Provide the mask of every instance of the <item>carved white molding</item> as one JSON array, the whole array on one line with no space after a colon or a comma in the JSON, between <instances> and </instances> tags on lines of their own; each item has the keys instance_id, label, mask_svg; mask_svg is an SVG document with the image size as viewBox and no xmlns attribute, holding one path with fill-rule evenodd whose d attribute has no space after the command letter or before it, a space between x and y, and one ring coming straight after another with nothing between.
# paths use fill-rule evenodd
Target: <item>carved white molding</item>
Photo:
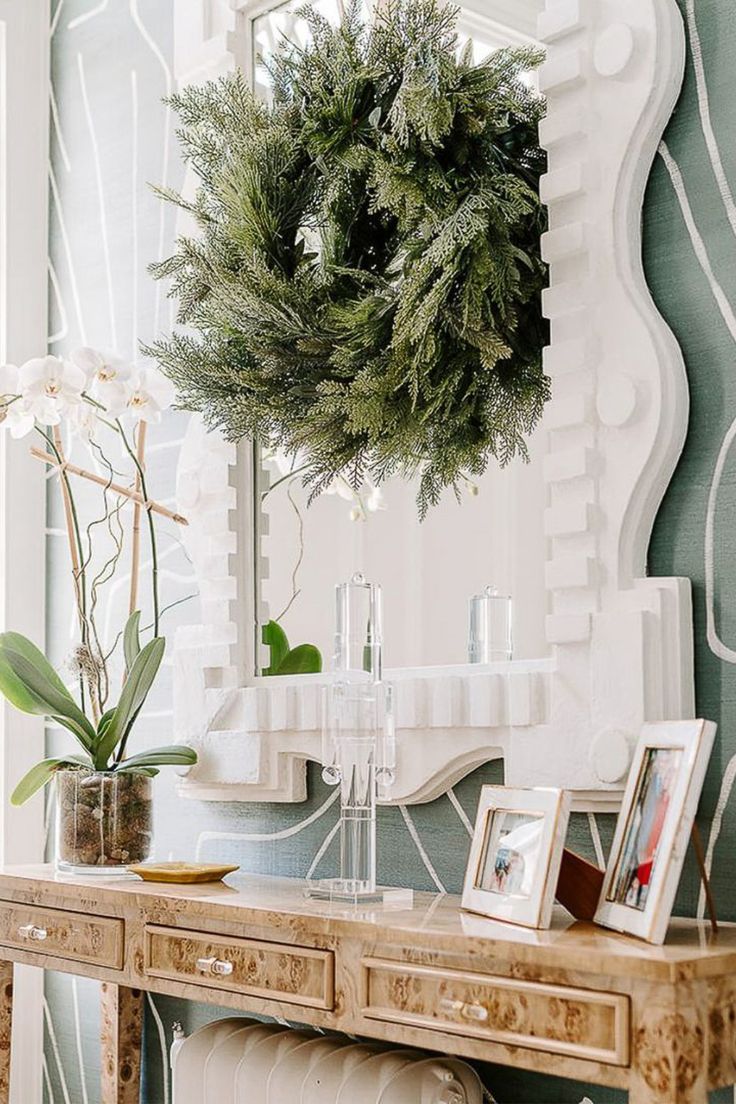
<instances>
[{"instance_id":1,"label":"carved white molding","mask_svg":"<svg viewBox=\"0 0 736 1104\"><path fill-rule=\"evenodd\" d=\"M692 632L689 582L682 579L646 578L646 555L653 522L683 445L688 415L687 383L680 349L651 300L642 269L640 223L644 190L659 138L674 107L684 68L684 32L675 0L548 0L536 32L549 51L539 79L549 103L541 134L550 164L541 186L551 222L542 247L551 272L543 306L552 328L544 363L554 391L545 416L547 637L553 657L485 668L457 667L387 672L397 688L397 778L390 801L417 802L433 799L479 764L502 757L510 785L561 785L574 791L574 809L615 808L636 736L644 722L693 716ZM299 801L306 796L305 760L320 758L319 694L326 677L252 679L256 616L250 583L257 551L251 449L228 446L193 422L182 458L183 507L190 517L189 542L202 585L202 624L181 634L176 649L176 702L178 737L199 747L202 758L181 786L187 796L224 800ZM251 58L250 19L264 9L235 0L239 16L230 57Z\"/></svg>"}]
</instances>

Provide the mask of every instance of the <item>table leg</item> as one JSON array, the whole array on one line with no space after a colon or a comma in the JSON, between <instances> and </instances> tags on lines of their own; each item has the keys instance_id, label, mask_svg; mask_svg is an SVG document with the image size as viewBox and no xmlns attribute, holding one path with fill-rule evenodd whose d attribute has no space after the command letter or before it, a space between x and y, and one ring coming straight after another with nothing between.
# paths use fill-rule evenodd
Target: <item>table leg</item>
<instances>
[{"instance_id":1,"label":"table leg","mask_svg":"<svg viewBox=\"0 0 736 1104\"><path fill-rule=\"evenodd\" d=\"M703 984L696 983L682 983L676 987L640 984L635 992L632 1033L631 1076L629 1091L629 1104L708 1104L709 1055L708 998Z\"/></svg>"},{"instance_id":2,"label":"table leg","mask_svg":"<svg viewBox=\"0 0 736 1104\"><path fill-rule=\"evenodd\" d=\"M141 991L110 983L103 983L101 1004L102 1084L102 1104L140 1104L140 1086L143 1010L143 995Z\"/></svg>"},{"instance_id":3,"label":"table leg","mask_svg":"<svg viewBox=\"0 0 736 1104\"><path fill-rule=\"evenodd\" d=\"M11 1039L13 996L13 962L0 961L0 1104L9 1104L10 1094Z\"/></svg>"}]
</instances>

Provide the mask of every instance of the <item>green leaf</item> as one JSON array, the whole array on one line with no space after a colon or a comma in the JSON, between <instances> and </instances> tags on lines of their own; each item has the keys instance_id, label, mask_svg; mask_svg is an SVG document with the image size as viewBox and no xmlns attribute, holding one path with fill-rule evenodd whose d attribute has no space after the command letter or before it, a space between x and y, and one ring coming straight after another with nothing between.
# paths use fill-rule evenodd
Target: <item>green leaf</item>
<instances>
[{"instance_id":1,"label":"green leaf","mask_svg":"<svg viewBox=\"0 0 736 1104\"><path fill-rule=\"evenodd\" d=\"M143 704L157 675L165 650L165 638L157 637L146 645L137 655L129 672L114 714L97 745L95 753L95 764L98 769L105 769L111 756L118 744L125 736Z\"/></svg>"},{"instance_id":2,"label":"green leaf","mask_svg":"<svg viewBox=\"0 0 736 1104\"><path fill-rule=\"evenodd\" d=\"M115 773L126 773L142 775L151 778L156 777L160 772L157 768L153 767L135 766L131 767L121 766L116 768Z\"/></svg>"},{"instance_id":3,"label":"green leaf","mask_svg":"<svg viewBox=\"0 0 736 1104\"><path fill-rule=\"evenodd\" d=\"M49 758L40 762L30 769L17 785L14 790L11 797L11 804L15 806L21 805L51 780L54 774L60 767L69 765L68 760L63 758Z\"/></svg>"},{"instance_id":4,"label":"green leaf","mask_svg":"<svg viewBox=\"0 0 736 1104\"><path fill-rule=\"evenodd\" d=\"M8 657L11 652L20 654L43 670L59 691L69 696L66 688L43 656L28 639L16 633L5 633L0 636L0 690L13 706L24 712L44 715L48 712L45 708L45 703L41 702L38 697L19 677L8 661Z\"/></svg>"},{"instance_id":5,"label":"green leaf","mask_svg":"<svg viewBox=\"0 0 736 1104\"><path fill-rule=\"evenodd\" d=\"M322 669L322 657L318 648L312 644L302 644L289 651L280 664L276 672L277 676L286 675L319 673Z\"/></svg>"},{"instance_id":6,"label":"green leaf","mask_svg":"<svg viewBox=\"0 0 736 1104\"><path fill-rule=\"evenodd\" d=\"M70 765L83 767L91 771L94 771L94 764L92 760L89 756L83 755L70 754L65 756L65 761Z\"/></svg>"},{"instance_id":7,"label":"green leaf","mask_svg":"<svg viewBox=\"0 0 736 1104\"><path fill-rule=\"evenodd\" d=\"M68 689L60 677L40 650L26 637L21 634L13 632L0 633L0 652L7 647L19 653L36 666L39 670L44 672L49 681L63 694L73 701Z\"/></svg>"},{"instance_id":8,"label":"green leaf","mask_svg":"<svg viewBox=\"0 0 736 1104\"><path fill-rule=\"evenodd\" d=\"M139 630L140 624L141 612L137 609L130 616L124 628L123 643L126 671L129 672L136 658L141 650Z\"/></svg>"},{"instance_id":9,"label":"green leaf","mask_svg":"<svg viewBox=\"0 0 736 1104\"><path fill-rule=\"evenodd\" d=\"M14 633L5 633L0 636L0 690L16 708L31 714L51 717L68 727L87 750L91 750L97 736L93 726L79 708L59 677L39 650L26 638Z\"/></svg>"},{"instance_id":10,"label":"green leaf","mask_svg":"<svg viewBox=\"0 0 736 1104\"><path fill-rule=\"evenodd\" d=\"M181 765L185 766L194 765L197 761L197 754L193 749L183 745L171 745L147 750L125 760L119 769L130 769L134 767L169 765Z\"/></svg>"},{"instance_id":11,"label":"green leaf","mask_svg":"<svg viewBox=\"0 0 736 1104\"><path fill-rule=\"evenodd\" d=\"M279 667L286 657L290 649L289 642L284 629L276 622L272 620L262 626L262 643L270 648L270 665L262 670L262 675L273 675L277 673Z\"/></svg>"},{"instance_id":12,"label":"green leaf","mask_svg":"<svg viewBox=\"0 0 736 1104\"><path fill-rule=\"evenodd\" d=\"M117 708L111 708L102 715L98 723L97 732L98 737L102 736L114 717Z\"/></svg>"}]
</instances>

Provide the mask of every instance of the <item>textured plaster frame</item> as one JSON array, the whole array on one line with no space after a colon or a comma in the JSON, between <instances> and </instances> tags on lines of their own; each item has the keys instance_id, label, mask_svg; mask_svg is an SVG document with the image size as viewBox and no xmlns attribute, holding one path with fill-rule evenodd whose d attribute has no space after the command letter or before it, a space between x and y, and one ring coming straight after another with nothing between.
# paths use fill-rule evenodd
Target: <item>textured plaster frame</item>
<instances>
[{"instance_id":1,"label":"textured plaster frame","mask_svg":"<svg viewBox=\"0 0 736 1104\"><path fill-rule=\"evenodd\" d=\"M680 348L652 302L642 269L640 223L644 191L659 139L676 102L684 67L684 31L675 0L548 0L537 30L549 53L539 78L549 104L541 135L550 163L541 191L551 220L542 248L551 270L543 307L552 329L544 364L554 390L541 432L545 432L547 637L552 658L493 666L408 669L387 673L397 688L397 778L390 801L411 803L432 800L481 763L503 757L508 785L558 785L574 791L573 809L602 811L617 808L635 740L643 722L693 717L692 625L689 581L646 577L646 555L654 518L684 443L688 412L687 382ZM180 465L181 504L191 519L189 543L201 584L202 624L180 632L175 657L177 738L198 745L201 761L181 784L183 795L212 800L301 801L306 797L306 761L320 756L319 711L321 677L253 679L256 611L249 594L259 547L252 447L227 445L192 420ZM188 14L180 29L188 44L177 49L180 84L222 72L238 63L250 71L252 19L275 4L233 0L232 12L222 0L178 0Z\"/></svg>"}]
</instances>

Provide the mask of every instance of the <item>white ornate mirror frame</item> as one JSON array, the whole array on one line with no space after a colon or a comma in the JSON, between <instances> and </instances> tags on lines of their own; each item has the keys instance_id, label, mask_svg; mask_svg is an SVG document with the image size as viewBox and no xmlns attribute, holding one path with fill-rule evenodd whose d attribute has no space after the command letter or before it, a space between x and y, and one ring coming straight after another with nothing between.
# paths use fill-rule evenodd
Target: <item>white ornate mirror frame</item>
<instances>
[{"instance_id":1,"label":"white ornate mirror frame","mask_svg":"<svg viewBox=\"0 0 736 1104\"><path fill-rule=\"evenodd\" d=\"M676 102L684 67L684 32L675 0L547 0L536 29L548 52L539 81L549 103L541 134L550 165L541 189L551 222L542 247L551 272L543 307L552 327L544 364L554 390L540 431L545 433L547 638L552 654L543 660L387 672L397 689L397 775L390 801L408 803L430 801L484 762L503 757L508 785L558 785L574 791L573 809L602 811L617 808L633 744L643 722L693 717L691 592L686 579L646 578L647 549L654 519L683 445L688 418L688 390L681 350L651 300L642 268L640 223L644 191L659 139ZM193 420L182 455L179 480L202 594L202 624L180 631L175 656L177 737L200 748L200 763L181 784L184 795L211 800L300 801L306 797L306 761L320 757L319 704L323 676L253 678L255 609L249 597L255 557L252 447L226 445ZM277 5L249 0L178 0L177 58L179 83L203 79L238 64L251 70L253 18ZM531 0L513 0L515 19L540 6Z\"/></svg>"}]
</instances>

